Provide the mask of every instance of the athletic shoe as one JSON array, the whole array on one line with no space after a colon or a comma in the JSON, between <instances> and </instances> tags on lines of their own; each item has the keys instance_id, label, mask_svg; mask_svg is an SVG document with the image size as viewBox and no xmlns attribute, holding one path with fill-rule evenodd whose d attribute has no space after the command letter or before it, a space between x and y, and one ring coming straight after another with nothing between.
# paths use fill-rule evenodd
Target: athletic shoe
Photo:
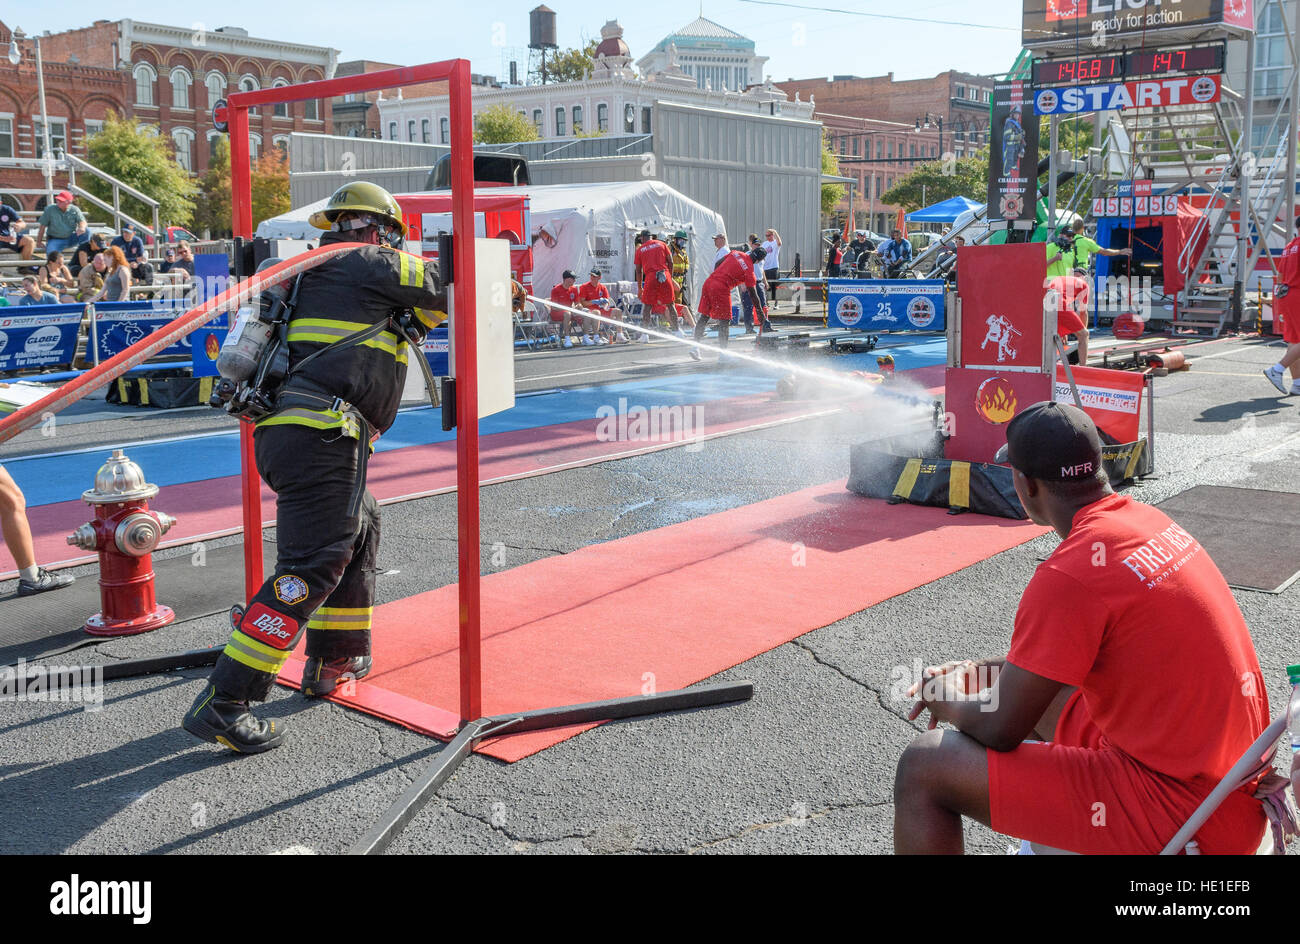
<instances>
[{"instance_id":1,"label":"athletic shoe","mask_svg":"<svg viewBox=\"0 0 1300 944\"><path fill-rule=\"evenodd\" d=\"M744 332L745 335L751 335L756 333L753 328L747 328Z\"/></svg>"},{"instance_id":2,"label":"athletic shoe","mask_svg":"<svg viewBox=\"0 0 1300 944\"><path fill-rule=\"evenodd\" d=\"M563 343L563 347L566 349L572 348L574 345L571 337L565 337Z\"/></svg>"},{"instance_id":3,"label":"athletic shoe","mask_svg":"<svg viewBox=\"0 0 1300 944\"><path fill-rule=\"evenodd\" d=\"M1291 387L1288 395L1293 396L1300 396L1300 382L1294 382Z\"/></svg>"},{"instance_id":4,"label":"athletic shoe","mask_svg":"<svg viewBox=\"0 0 1300 944\"><path fill-rule=\"evenodd\" d=\"M197 738L212 743L219 743L239 753L261 753L279 746L283 740L286 729L282 722L260 720L251 714L249 702L235 699L218 691L210 682L205 687L183 719L182 727Z\"/></svg>"},{"instance_id":5,"label":"athletic shoe","mask_svg":"<svg viewBox=\"0 0 1300 944\"><path fill-rule=\"evenodd\" d=\"M693 347L690 348L689 354L692 360L699 361L703 358L698 347Z\"/></svg>"},{"instance_id":6,"label":"athletic shoe","mask_svg":"<svg viewBox=\"0 0 1300 944\"><path fill-rule=\"evenodd\" d=\"M596 345L607 345L610 343L609 339L602 335L596 337Z\"/></svg>"},{"instance_id":7,"label":"athletic shoe","mask_svg":"<svg viewBox=\"0 0 1300 944\"><path fill-rule=\"evenodd\" d=\"M583 346L595 346L595 342L590 335L584 335L581 342Z\"/></svg>"},{"instance_id":8,"label":"athletic shoe","mask_svg":"<svg viewBox=\"0 0 1300 944\"><path fill-rule=\"evenodd\" d=\"M17 590L17 596L27 596L58 589L65 587L73 583L75 579L71 574L54 574L43 568L39 568L37 576L35 580L20 579Z\"/></svg>"},{"instance_id":9,"label":"athletic shoe","mask_svg":"<svg viewBox=\"0 0 1300 944\"><path fill-rule=\"evenodd\" d=\"M315 657L307 658L303 671L301 693L307 698L316 698L330 693L338 687L339 682L353 681L368 675L372 667L372 657L363 656L326 659Z\"/></svg>"},{"instance_id":10,"label":"athletic shoe","mask_svg":"<svg viewBox=\"0 0 1300 944\"><path fill-rule=\"evenodd\" d=\"M1263 371L1265 377L1276 387L1278 391L1284 395L1288 395L1288 390L1284 382L1284 371L1276 365L1268 368Z\"/></svg>"},{"instance_id":11,"label":"athletic shoe","mask_svg":"<svg viewBox=\"0 0 1300 944\"><path fill-rule=\"evenodd\" d=\"M616 337L617 342L621 344L626 344L630 343L630 340L624 331L619 331Z\"/></svg>"},{"instance_id":12,"label":"athletic shoe","mask_svg":"<svg viewBox=\"0 0 1300 944\"><path fill-rule=\"evenodd\" d=\"M647 333L643 333L640 338L641 342L648 343L651 341L651 336Z\"/></svg>"}]
</instances>

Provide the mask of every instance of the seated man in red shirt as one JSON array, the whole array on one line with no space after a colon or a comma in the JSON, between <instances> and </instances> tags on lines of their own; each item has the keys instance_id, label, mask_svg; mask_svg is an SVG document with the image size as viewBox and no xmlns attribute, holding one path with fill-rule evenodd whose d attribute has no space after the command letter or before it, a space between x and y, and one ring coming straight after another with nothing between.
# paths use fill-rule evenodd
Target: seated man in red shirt
<instances>
[{"instance_id":1,"label":"seated man in red shirt","mask_svg":"<svg viewBox=\"0 0 1300 944\"><path fill-rule=\"evenodd\" d=\"M1047 292L1045 298L1045 307L1049 310L1055 310L1057 321L1056 333L1065 342L1071 334L1077 336L1078 348L1078 364L1086 367L1090 334L1087 323L1089 317L1090 295L1089 285L1086 279L1075 275L1051 277L1047 282Z\"/></svg>"},{"instance_id":2,"label":"seated man in red shirt","mask_svg":"<svg viewBox=\"0 0 1300 944\"><path fill-rule=\"evenodd\" d=\"M589 309L607 318L622 320L621 311L614 306L608 287L602 283L602 272L597 268L593 268L590 273L589 281L579 288L579 307ZM621 328L617 329L607 323L589 319L596 326L598 343L629 343L629 339Z\"/></svg>"},{"instance_id":3,"label":"seated man in red shirt","mask_svg":"<svg viewBox=\"0 0 1300 944\"><path fill-rule=\"evenodd\" d=\"M571 270L565 270L562 274L562 282L553 287L549 297L551 301L566 308L551 308L551 321L562 323L563 348L572 348L574 344L570 335L573 313L567 309L581 307L579 289L575 284L576 276ZM583 333L580 342L585 346L593 346L597 343L593 336L597 323L592 319L583 318Z\"/></svg>"},{"instance_id":4,"label":"seated man in red shirt","mask_svg":"<svg viewBox=\"0 0 1300 944\"><path fill-rule=\"evenodd\" d=\"M1269 709L1256 654L1242 614L1218 569L1198 542L1159 510L1113 493L1102 469L1100 440L1091 418L1071 405L1042 401L1012 419L1000 461L1010 461L1017 493L1031 521L1054 528L1064 540L1037 570L1021 598L1007 657L926 668L910 718L929 709L931 730L915 738L900 758L895 781L895 850L900 853L961 853L963 815L976 819L1001 833L1081 854L1158 853L1269 723ZM1252 854L1260 844L1267 821L1253 784L1232 793L1195 835L1201 853ZM936 722L947 722L957 730L934 729Z\"/></svg>"},{"instance_id":5,"label":"seated man in red shirt","mask_svg":"<svg viewBox=\"0 0 1300 944\"><path fill-rule=\"evenodd\" d=\"M710 320L718 321L719 339L719 349L725 349L728 345L730 321L732 317L731 294L733 289L739 287L742 292L747 292L757 312L762 309L758 292L755 263L761 263L766 254L760 246L747 253L733 250L718 262L713 272L704 282L698 311L699 315L694 332L694 339L698 342L703 338ZM693 346L690 350L690 357L695 360L701 360L700 348Z\"/></svg>"}]
</instances>

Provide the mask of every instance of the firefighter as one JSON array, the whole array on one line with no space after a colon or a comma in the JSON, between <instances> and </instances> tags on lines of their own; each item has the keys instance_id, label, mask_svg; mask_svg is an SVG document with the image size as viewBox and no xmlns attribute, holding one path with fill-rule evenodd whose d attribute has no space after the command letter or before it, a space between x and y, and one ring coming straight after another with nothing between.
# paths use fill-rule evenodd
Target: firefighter
<instances>
[{"instance_id":1,"label":"firefighter","mask_svg":"<svg viewBox=\"0 0 1300 944\"><path fill-rule=\"evenodd\" d=\"M687 249L689 237L685 231L679 230L674 233L671 247L672 277L677 287L675 302L680 306L679 311L689 327L694 329L695 321L690 304L687 282L690 264ZM679 327L679 333L684 335L684 330Z\"/></svg>"},{"instance_id":2,"label":"firefighter","mask_svg":"<svg viewBox=\"0 0 1300 944\"><path fill-rule=\"evenodd\" d=\"M666 313L671 329L675 331L678 327L677 317L673 305L676 289L671 276L672 259L670 250L664 242L651 236L649 230L644 230L640 233L641 243L635 254L635 262L642 281L640 298L643 306L642 326L647 327L657 322L657 317Z\"/></svg>"},{"instance_id":3,"label":"firefighter","mask_svg":"<svg viewBox=\"0 0 1300 944\"><path fill-rule=\"evenodd\" d=\"M373 438L392 426L408 369L405 335L417 340L446 318L446 295L435 264L397 249L406 233L399 205L387 191L367 181L343 185L308 222L326 232L320 244L363 243L364 247L331 259L303 274L287 331L290 371L276 402L276 411L258 422L254 437L257 470L277 495L278 560L274 571L247 606L231 610L232 634L209 679L182 724L194 736L249 754L276 748L285 736L282 722L260 720L250 712L250 701L265 701L279 671L305 629L307 638L302 694L316 698L370 672L370 627L379 538L379 511L374 497L366 490L366 465Z\"/></svg>"},{"instance_id":4,"label":"firefighter","mask_svg":"<svg viewBox=\"0 0 1300 944\"><path fill-rule=\"evenodd\" d=\"M710 320L718 321L719 349L726 349L728 344L731 315L731 291L739 287L743 296L747 294L756 309L762 311L756 283L755 264L760 264L767 253L760 247L756 247L748 254L738 251L731 251L719 264L703 285L698 319L694 332L694 338L697 343L703 339ZM689 353L693 360L702 360L698 346L692 346Z\"/></svg>"}]
</instances>

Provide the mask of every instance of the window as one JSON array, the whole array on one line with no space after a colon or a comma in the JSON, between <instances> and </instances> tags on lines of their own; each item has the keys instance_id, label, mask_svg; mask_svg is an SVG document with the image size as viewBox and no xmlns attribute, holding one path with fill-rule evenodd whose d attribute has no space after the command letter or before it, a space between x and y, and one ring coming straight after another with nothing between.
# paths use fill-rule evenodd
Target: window
<instances>
[{"instance_id":1,"label":"window","mask_svg":"<svg viewBox=\"0 0 1300 944\"><path fill-rule=\"evenodd\" d=\"M239 82L239 90L242 92L249 92L259 90L260 86L257 80L250 75L244 75ZM255 108L249 108L248 115L256 117L258 113Z\"/></svg>"},{"instance_id":2,"label":"window","mask_svg":"<svg viewBox=\"0 0 1300 944\"><path fill-rule=\"evenodd\" d=\"M151 106L155 105L154 92L154 83L157 77L155 70L148 63L140 63L135 66L133 71L136 91L135 104L140 105Z\"/></svg>"},{"instance_id":3,"label":"window","mask_svg":"<svg viewBox=\"0 0 1300 944\"><path fill-rule=\"evenodd\" d=\"M534 109L532 115L532 120L535 128L539 136L542 136L543 112L541 109ZM446 136L445 123L447 119L442 119L443 134L442 139L442 143L447 143Z\"/></svg>"},{"instance_id":4,"label":"window","mask_svg":"<svg viewBox=\"0 0 1300 944\"><path fill-rule=\"evenodd\" d=\"M63 118L50 118L50 147L56 156L61 153L66 151L67 143L67 120ZM33 128L36 158L44 157L44 141L43 126L40 118L33 115Z\"/></svg>"},{"instance_id":5,"label":"window","mask_svg":"<svg viewBox=\"0 0 1300 944\"><path fill-rule=\"evenodd\" d=\"M226 136L226 135L211 130L208 135L209 157L208 161L210 166L216 160L217 156L218 147L220 143Z\"/></svg>"},{"instance_id":6,"label":"window","mask_svg":"<svg viewBox=\"0 0 1300 944\"><path fill-rule=\"evenodd\" d=\"M172 93L172 108L190 109L190 97L189 90L192 79L189 72L180 66L172 70L170 74L170 81Z\"/></svg>"},{"instance_id":7,"label":"window","mask_svg":"<svg viewBox=\"0 0 1300 944\"><path fill-rule=\"evenodd\" d=\"M208 105L211 107L218 100L225 96L226 78L220 73L214 71L208 73L205 80L208 96Z\"/></svg>"},{"instance_id":8,"label":"window","mask_svg":"<svg viewBox=\"0 0 1300 944\"><path fill-rule=\"evenodd\" d=\"M86 119L84 122L86 140L103 130L104 122L103 120Z\"/></svg>"},{"instance_id":9,"label":"window","mask_svg":"<svg viewBox=\"0 0 1300 944\"><path fill-rule=\"evenodd\" d=\"M910 143L909 146L909 155L912 159L916 157L916 147L914 143Z\"/></svg>"},{"instance_id":10,"label":"window","mask_svg":"<svg viewBox=\"0 0 1300 944\"><path fill-rule=\"evenodd\" d=\"M254 133L250 133L249 138L249 154L250 162L256 162L261 154L262 144L262 138L260 134Z\"/></svg>"},{"instance_id":11,"label":"window","mask_svg":"<svg viewBox=\"0 0 1300 944\"><path fill-rule=\"evenodd\" d=\"M304 119L310 121L318 121L320 113L318 100L314 99L309 99L304 102Z\"/></svg>"},{"instance_id":12,"label":"window","mask_svg":"<svg viewBox=\"0 0 1300 944\"><path fill-rule=\"evenodd\" d=\"M608 131L609 121L608 108L607 104L602 103L597 105L597 121L598 129L601 133Z\"/></svg>"},{"instance_id":13,"label":"window","mask_svg":"<svg viewBox=\"0 0 1300 944\"><path fill-rule=\"evenodd\" d=\"M408 142L416 142L416 121L413 119L408 119L407 126Z\"/></svg>"},{"instance_id":14,"label":"window","mask_svg":"<svg viewBox=\"0 0 1300 944\"><path fill-rule=\"evenodd\" d=\"M14 137L13 120L12 116L0 117L0 158L9 158L14 156Z\"/></svg>"},{"instance_id":15,"label":"window","mask_svg":"<svg viewBox=\"0 0 1300 944\"><path fill-rule=\"evenodd\" d=\"M883 149L884 145L882 140L878 139L876 140L875 158L879 160L883 158Z\"/></svg>"},{"instance_id":16,"label":"window","mask_svg":"<svg viewBox=\"0 0 1300 944\"><path fill-rule=\"evenodd\" d=\"M287 160L290 141L288 135L277 135L273 137L273 145L280 150Z\"/></svg>"},{"instance_id":17,"label":"window","mask_svg":"<svg viewBox=\"0 0 1300 944\"><path fill-rule=\"evenodd\" d=\"M624 111L624 133L635 133L635 110L633 104L626 104Z\"/></svg>"},{"instance_id":18,"label":"window","mask_svg":"<svg viewBox=\"0 0 1300 944\"><path fill-rule=\"evenodd\" d=\"M642 118L641 125L641 130L643 134L647 134L651 133L651 108L647 106L642 108L641 112Z\"/></svg>"},{"instance_id":19,"label":"window","mask_svg":"<svg viewBox=\"0 0 1300 944\"><path fill-rule=\"evenodd\" d=\"M389 140L397 140L397 123L394 121L390 121L388 135Z\"/></svg>"},{"instance_id":20,"label":"window","mask_svg":"<svg viewBox=\"0 0 1300 944\"><path fill-rule=\"evenodd\" d=\"M421 120L421 142L427 144L431 143L431 120L426 118Z\"/></svg>"},{"instance_id":21,"label":"window","mask_svg":"<svg viewBox=\"0 0 1300 944\"><path fill-rule=\"evenodd\" d=\"M564 107L557 107L555 110L555 136L565 136L565 130L566 115Z\"/></svg>"},{"instance_id":22,"label":"window","mask_svg":"<svg viewBox=\"0 0 1300 944\"><path fill-rule=\"evenodd\" d=\"M583 110L581 106L575 105L572 109L572 123L573 133L575 136L582 132L583 128Z\"/></svg>"},{"instance_id":23,"label":"window","mask_svg":"<svg viewBox=\"0 0 1300 944\"><path fill-rule=\"evenodd\" d=\"M273 117L280 118L290 118L288 102L278 102L273 107ZM283 88L289 85L288 81L282 78L278 78L273 81L273 88Z\"/></svg>"},{"instance_id":24,"label":"window","mask_svg":"<svg viewBox=\"0 0 1300 944\"><path fill-rule=\"evenodd\" d=\"M175 150L176 162L187 172L193 172L193 147L194 135L191 130L184 128L175 128L172 133L172 137Z\"/></svg>"},{"instance_id":25,"label":"window","mask_svg":"<svg viewBox=\"0 0 1300 944\"><path fill-rule=\"evenodd\" d=\"M444 145L449 144L449 120L446 116L439 119L439 129L440 143ZM539 110L535 112L535 118L540 133L541 112Z\"/></svg>"}]
</instances>

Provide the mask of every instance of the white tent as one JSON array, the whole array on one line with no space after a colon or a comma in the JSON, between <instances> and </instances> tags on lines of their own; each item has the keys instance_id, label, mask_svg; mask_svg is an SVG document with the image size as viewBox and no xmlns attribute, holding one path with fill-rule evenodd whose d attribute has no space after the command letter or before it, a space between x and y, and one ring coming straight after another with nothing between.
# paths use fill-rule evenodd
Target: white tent
<instances>
[{"instance_id":1,"label":"white tent","mask_svg":"<svg viewBox=\"0 0 1300 944\"><path fill-rule=\"evenodd\" d=\"M713 234L726 232L721 216L659 181L647 180L630 182L490 188L490 195L526 194L529 198L530 231L526 236L534 251L533 293L545 298L567 268L575 272L581 284L593 267L602 269L606 283L634 279L634 238L643 228L669 239L677 229L689 233L688 254L691 260L689 287L693 304L697 302L703 281L713 269ZM260 223L255 235L283 239L318 239L321 233L306 222L308 215L326 204L324 200ZM421 224L426 242L434 240L439 231L451 231L450 214L425 214Z\"/></svg>"}]
</instances>

